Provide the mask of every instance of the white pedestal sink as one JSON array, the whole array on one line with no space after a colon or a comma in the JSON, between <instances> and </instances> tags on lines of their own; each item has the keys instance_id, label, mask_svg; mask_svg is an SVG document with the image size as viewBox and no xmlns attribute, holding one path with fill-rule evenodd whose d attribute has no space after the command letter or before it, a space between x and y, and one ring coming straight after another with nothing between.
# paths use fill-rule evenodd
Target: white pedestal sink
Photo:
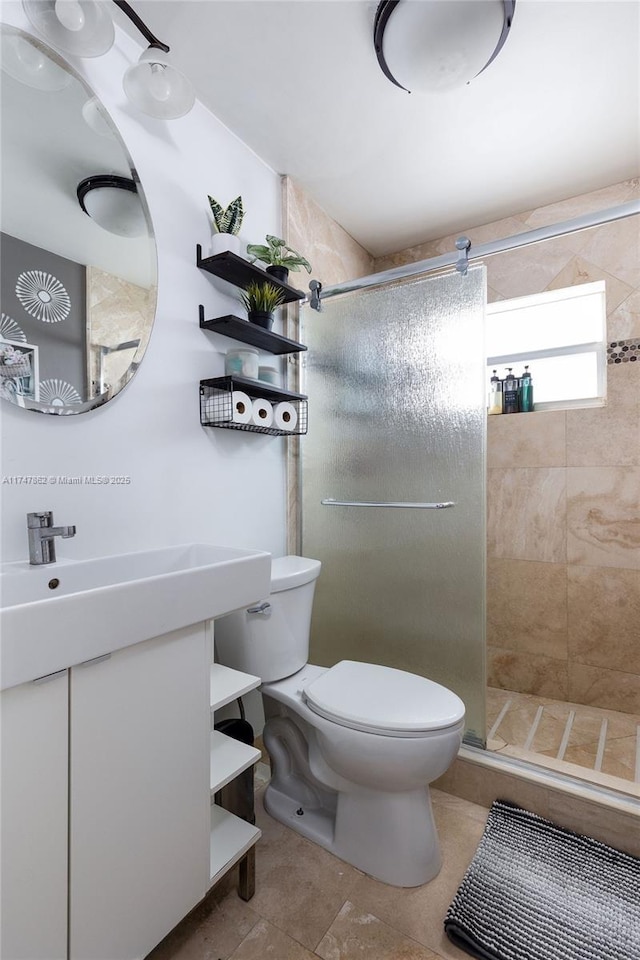
<instances>
[{"instance_id":1,"label":"white pedestal sink","mask_svg":"<svg viewBox=\"0 0 640 960\"><path fill-rule=\"evenodd\" d=\"M197 543L79 561L60 561L39 567L22 561L0 565L0 689L5 689L186 626L219 617L268 595L270 588L270 553Z\"/></svg>"}]
</instances>

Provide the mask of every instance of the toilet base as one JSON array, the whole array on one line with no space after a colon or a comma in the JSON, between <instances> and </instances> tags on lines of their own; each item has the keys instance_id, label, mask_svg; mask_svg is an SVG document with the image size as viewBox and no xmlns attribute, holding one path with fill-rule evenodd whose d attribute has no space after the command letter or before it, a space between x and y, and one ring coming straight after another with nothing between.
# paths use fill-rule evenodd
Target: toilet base
<instances>
[{"instance_id":1,"label":"toilet base","mask_svg":"<svg viewBox=\"0 0 640 960\"><path fill-rule=\"evenodd\" d=\"M357 868L382 882L401 887L414 887L428 882L438 874L442 863L428 786L412 784L411 789L391 791L345 779L326 763L319 745L319 729L312 727L297 713L288 714L286 708L265 695L264 700L267 719L263 732L264 744L271 758L272 778L264 794L265 809L273 817ZM314 717L316 723L323 725L330 722ZM457 748L457 734L452 740L453 748Z\"/></svg>"},{"instance_id":2,"label":"toilet base","mask_svg":"<svg viewBox=\"0 0 640 960\"><path fill-rule=\"evenodd\" d=\"M306 838L332 851L335 818L328 810L321 808L307 808L269 783L266 789L264 797L264 806L267 813Z\"/></svg>"},{"instance_id":3,"label":"toilet base","mask_svg":"<svg viewBox=\"0 0 640 960\"><path fill-rule=\"evenodd\" d=\"M439 873L442 863L438 838L432 812L429 790L426 787L406 793L383 793L362 788L339 795L335 827L334 852L366 873L386 883L403 887L419 886L430 881Z\"/></svg>"},{"instance_id":4,"label":"toilet base","mask_svg":"<svg viewBox=\"0 0 640 960\"><path fill-rule=\"evenodd\" d=\"M264 806L270 815L303 836L317 843L336 856L382 882L399 887L414 887L427 883L439 873L442 863L438 838L432 812L428 788L406 793L387 794L363 789L338 794L335 814L323 807L305 806L270 783L265 791Z\"/></svg>"}]
</instances>

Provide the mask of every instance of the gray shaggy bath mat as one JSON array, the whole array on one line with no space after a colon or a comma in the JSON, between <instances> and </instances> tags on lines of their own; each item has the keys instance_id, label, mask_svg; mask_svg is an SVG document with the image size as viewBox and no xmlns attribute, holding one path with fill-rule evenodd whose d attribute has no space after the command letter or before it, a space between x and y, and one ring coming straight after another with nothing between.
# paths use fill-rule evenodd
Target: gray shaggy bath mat
<instances>
[{"instance_id":1,"label":"gray shaggy bath mat","mask_svg":"<svg viewBox=\"0 0 640 960\"><path fill-rule=\"evenodd\" d=\"M577 834L500 799L492 805L482 839L445 918L445 930L452 943L480 960L640 960L640 860L588 837Z\"/></svg>"}]
</instances>

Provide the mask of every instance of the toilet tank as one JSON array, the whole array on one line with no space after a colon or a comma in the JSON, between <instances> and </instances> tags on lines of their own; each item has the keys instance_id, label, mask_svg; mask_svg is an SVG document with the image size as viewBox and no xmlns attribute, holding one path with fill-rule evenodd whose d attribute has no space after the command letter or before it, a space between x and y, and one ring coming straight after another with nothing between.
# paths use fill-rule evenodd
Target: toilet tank
<instances>
[{"instance_id":1,"label":"toilet tank","mask_svg":"<svg viewBox=\"0 0 640 960\"><path fill-rule=\"evenodd\" d=\"M271 578L271 592L269 596L248 607L216 620L214 626L215 659L219 663L260 677L264 683L286 678L300 670L308 662L310 625L315 584L321 568L321 561L293 556L272 559ZM258 610L265 602L269 605L262 611Z\"/></svg>"}]
</instances>

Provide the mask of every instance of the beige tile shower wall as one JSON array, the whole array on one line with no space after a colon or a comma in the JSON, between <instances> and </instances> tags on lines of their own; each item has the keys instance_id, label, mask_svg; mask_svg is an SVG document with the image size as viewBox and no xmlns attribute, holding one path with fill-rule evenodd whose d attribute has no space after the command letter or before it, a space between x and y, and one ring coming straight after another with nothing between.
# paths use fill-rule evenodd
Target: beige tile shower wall
<instances>
[{"instance_id":1,"label":"beige tile shower wall","mask_svg":"<svg viewBox=\"0 0 640 960\"><path fill-rule=\"evenodd\" d=\"M545 412L488 418L487 617L489 683L495 686L640 714L640 362L608 365L608 400L606 408ZM490 302L596 280L606 280L609 341L640 338L640 218L634 218L487 258ZM474 243L481 243L610 207L640 197L640 181L634 180L466 231ZM454 235L376 260L376 271L453 251Z\"/></svg>"},{"instance_id":2,"label":"beige tile shower wall","mask_svg":"<svg viewBox=\"0 0 640 960\"><path fill-rule=\"evenodd\" d=\"M286 241L309 260L313 268L311 276L327 287L341 282L373 273L373 257L345 231L342 227L321 209L294 180L285 176L282 183L283 193L283 227ZM295 276L296 284L305 289L308 281L306 273L302 272Z\"/></svg>"}]
</instances>

